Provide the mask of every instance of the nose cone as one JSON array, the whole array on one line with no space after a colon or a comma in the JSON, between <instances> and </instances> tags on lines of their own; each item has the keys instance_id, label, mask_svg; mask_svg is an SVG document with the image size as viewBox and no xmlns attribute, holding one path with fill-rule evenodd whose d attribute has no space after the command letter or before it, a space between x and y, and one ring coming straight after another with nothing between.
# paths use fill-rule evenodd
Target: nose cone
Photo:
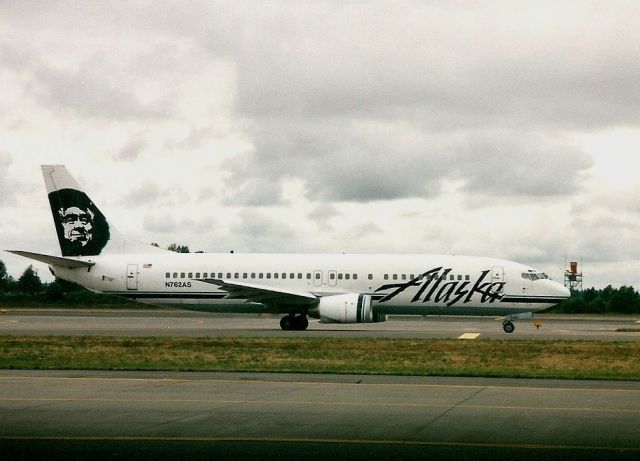
<instances>
[{"instance_id":1,"label":"nose cone","mask_svg":"<svg viewBox=\"0 0 640 461\"><path fill-rule=\"evenodd\" d=\"M571 293L569 289L559 283L555 282L554 283L554 287L553 287L555 294L555 296L566 299L570 297Z\"/></svg>"}]
</instances>

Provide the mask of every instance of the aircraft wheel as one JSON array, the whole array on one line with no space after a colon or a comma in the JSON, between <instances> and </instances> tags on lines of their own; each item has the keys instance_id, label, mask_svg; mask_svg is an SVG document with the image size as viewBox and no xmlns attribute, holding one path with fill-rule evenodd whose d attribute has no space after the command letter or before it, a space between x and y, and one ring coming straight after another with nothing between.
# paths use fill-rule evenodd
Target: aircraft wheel
<instances>
[{"instance_id":1,"label":"aircraft wheel","mask_svg":"<svg viewBox=\"0 0 640 461\"><path fill-rule=\"evenodd\" d=\"M295 316L293 323L295 330L297 330L301 331L306 330L309 324L309 322L306 316L305 315L301 315L296 317Z\"/></svg>"},{"instance_id":2,"label":"aircraft wheel","mask_svg":"<svg viewBox=\"0 0 640 461\"><path fill-rule=\"evenodd\" d=\"M288 315L283 317L280 321L280 325L281 329L286 331L293 330L294 325L293 318L292 316Z\"/></svg>"},{"instance_id":3,"label":"aircraft wheel","mask_svg":"<svg viewBox=\"0 0 640 461\"><path fill-rule=\"evenodd\" d=\"M514 324L510 321L507 321L503 323L503 330L507 333L514 333L512 332L516 329L515 328Z\"/></svg>"}]
</instances>

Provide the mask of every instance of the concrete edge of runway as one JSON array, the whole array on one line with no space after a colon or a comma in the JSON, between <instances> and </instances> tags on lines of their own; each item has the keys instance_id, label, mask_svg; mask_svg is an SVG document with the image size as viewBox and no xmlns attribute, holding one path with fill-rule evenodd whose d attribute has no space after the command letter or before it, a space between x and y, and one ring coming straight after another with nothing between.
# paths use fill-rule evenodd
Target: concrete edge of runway
<instances>
[{"instance_id":1,"label":"concrete edge of runway","mask_svg":"<svg viewBox=\"0 0 640 461\"><path fill-rule=\"evenodd\" d=\"M513 378L419 376L389 375L340 374L269 373L249 372L196 372L174 371L114 371L92 370L24 370L2 369L0 373L0 379L6 376L41 377L54 379L61 378L140 379L158 379L182 381L197 380L260 381L276 382L325 383L336 383L360 385L382 385L386 384L421 385L438 385L498 387L508 386L513 387L566 389L582 389L605 388L613 390L625 390L640 391L640 381L580 380Z\"/></svg>"}]
</instances>

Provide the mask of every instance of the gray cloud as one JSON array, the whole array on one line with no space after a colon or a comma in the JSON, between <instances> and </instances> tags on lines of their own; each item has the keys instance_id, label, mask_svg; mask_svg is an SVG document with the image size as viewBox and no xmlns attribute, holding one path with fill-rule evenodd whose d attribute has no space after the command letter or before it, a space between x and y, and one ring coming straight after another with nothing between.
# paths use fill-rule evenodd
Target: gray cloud
<instances>
[{"instance_id":1,"label":"gray cloud","mask_svg":"<svg viewBox=\"0 0 640 461\"><path fill-rule=\"evenodd\" d=\"M569 144L561 142L550 142L533 133L499 133L498 135L486 134L473 136L467 142L457 147L457 151L452 157L452 163L460 178L466 181L465 190L474 194L480 193L498 196L563 196L573 194L579 187L580 173L589 169L593 164L592 158Z\"/></svg>"},{"instance_id":2,"label":"gray cloud","mask_svg":"<svg viewBox=\"0 0 640 461\"><path fill-rule=\"evenodd\" d=\"M270 214L257 210L241 210L238 215L239 221L230 227L230 234L236 236L236 248L249 252L291 252L300 251L300 242L304 240L299 232L296 232L289 224L271 216Z\"/></svg>"},{"instance_id":3,"label":"gray cloud","mask_svg":"<svg viewBox=\"0 0 640 461\"><path fill-rule=\"evenodd\" d=\"M639 122L640 62L636 57L635 38L640 9L635 3L621 1L604 4L540 1L522 8L503 1L489 1L472 5L455 2L438 3L413 1L386 3L335 2L311 3L272 2L268 5L254 2L195 2L187 9L180 2L158 1L151 7L144 3L127 5L125 15L120 7L99 2L70 6L58 3L33 6L5 2L0 9L14 24L29 24L33 29L45 31L57 27L84 35L89 31L117 38L126 31L170 38L142 63L151 75L170 66L171 38L182 38L206 48L214 59L230 60L237 70L237 107L239 114L255 119L277 116L323 118L342 116L379 120L411 119L440 128L465 128L497 125L580 128ZM74 96L87 100L86 111L104 113L103 101L113 96L112 115L156 110L136 105L125 83L127 75L99 65L104 56L80 67L80 72L42 70L45 85L51 96L67 105ZM92 69L107 77L98 82ZM98 92L83 91L83 85Z\"/></svg>"},{"instance_id":4,"label":"gray cloud","mask_svg":"<svg viewBox=\"0 0 640 461\"><path fill-rule=\"evenodd\" d=\"M145 148L147 144L142 136L136 136L131 139L115 154L111 157L115 160L129 161L133 161L137 159L141 153Z\"/></svg>"},{"instance_id":5,"label":"gray cloud","mask_svg":"<svg viewBox=\"0 0 640 461\"><path fill-rule=\"evenodd\" d=\"M9 169L13 161L8 153L0 151L0 206L12 205L15 200L15 187L12 178L11 178Z\"/></svg>"},{"instance_id":6,"label":"gray cloud","mask_svg":"<svg viewBox=\"0 0 640 461\"><path fill-rule=\"evenodd\" d=\"M16 206L19 199L24 199L24 195L28 195L30 200L33 197L41 198L41 190L31 182L24 181L22 178L18 178L12 168L14 161L11 154L7 152L0 151L0 207L9 208ZM22 210L17 210L19 216Z\"/></svg>"},{"instance_id":7,"label":"gray cloud","mask_svg":"<svg viewBox=\"0 0 640 461\"><path fill-rule=\"evenodd\" d=\"M439 195L443 180L463 180L466 192L503 197L516 196L561 196L573 194L579 186L580 174L592 165L591 158L566 142L554 138L550 141L532 132L508 130L464 133L452 136L420 131L416 127L386 124L311 124L291 124L281 130L272 123L255 131L255 153L238 161L231 159L222 166L231 173L228 184L248 204L263 204L266 197L272 200L278 196L274 189L282 178L295 177L305 180L310 198L314 199L361 202L412 197L433 197Z\"/></svg>"},{"instance_id":8,"label":"gray cloud","mask_svg":"<svg viewBox=\"0 0 640 461\"><path fill-rule=\"evenodd\" d=\"M638 121L640 117L636 108L640 99L640 65L630 44L640 9L623 4L607 6L607 20L588 6L571 8L572 25L565 24L566 16L555 16L555 12L565 12L566 6L547 3L521 11L496 2L489 2L478 8L452 3L441 5L419 2L406 2L399 5L331 4L286 6L287 14L269 14L259 6L250 13L229 10L230 24L216 32L207 27L200 37L216 55L231 55L238 67L238 108L240 113L255 118L282 116L311 118L344 117L386 120L402 117L441 128L465 128L495 125L588 127ZM545 14L541 22L531 21L530 15ZM589 30L589 39L582 35ZM473 22L464 21L472 15Z\"/></svg>"},{"instance_id":9,"label":"gray cloud","mask_svg":"<svg viewBox=\"0 0 640 461\"><path fill-rule=\"evenodd\" d=\"M183 225L171 215L167 214L149 214L144 217L143 222L143 226L146 231L154 233L165 234L171 233L172 234L178 234Z\"/></svg>"},{"instance_id":10,"label":"gray cloud","mask_svg":"<svg viewBox=\"0 0 640 461\"><path fill-rule=\"evenodd\" d=\"M98 65L97 62L87 64L85 68L75 71L60 70L45 66L41 66L35 71L34 75L40 85L38 92L39 96L47 101L75 111L83 116L122 119L142 117L163 117L169 109L163 103L156 105L141 102L133 90L117 76L105 79L108 69Z\"/></svg>"},{"instance_id":11,"label":"gray cloud","mask_svg":"<svg viewBox=\"0 0 640 461\"><path fill-rule=\"evenodd\" d=\"M189 203L190 201L188 194L175 187L162 187L155 183L146 180L144 183L130 190L116 202L117 204L128 208L151 207L165 207L183 203Z\"/></svg>"}]
</instances>

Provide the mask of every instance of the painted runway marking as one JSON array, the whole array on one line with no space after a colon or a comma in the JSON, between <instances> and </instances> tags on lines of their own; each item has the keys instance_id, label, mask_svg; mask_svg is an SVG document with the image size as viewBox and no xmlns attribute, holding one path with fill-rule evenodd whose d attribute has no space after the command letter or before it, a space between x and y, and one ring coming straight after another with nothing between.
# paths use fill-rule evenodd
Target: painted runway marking
<instances>
[{"instance_id":1,"label":"painted runway marking","mask_svg":"<svg viewBox=\"0 0 640 461\"><path fill-rule=\"evenodd\" d=\"M465 333L458 337L458 339L475 339L479 337L480 335L480 333Z\"/></svg>"}]
</instances>

